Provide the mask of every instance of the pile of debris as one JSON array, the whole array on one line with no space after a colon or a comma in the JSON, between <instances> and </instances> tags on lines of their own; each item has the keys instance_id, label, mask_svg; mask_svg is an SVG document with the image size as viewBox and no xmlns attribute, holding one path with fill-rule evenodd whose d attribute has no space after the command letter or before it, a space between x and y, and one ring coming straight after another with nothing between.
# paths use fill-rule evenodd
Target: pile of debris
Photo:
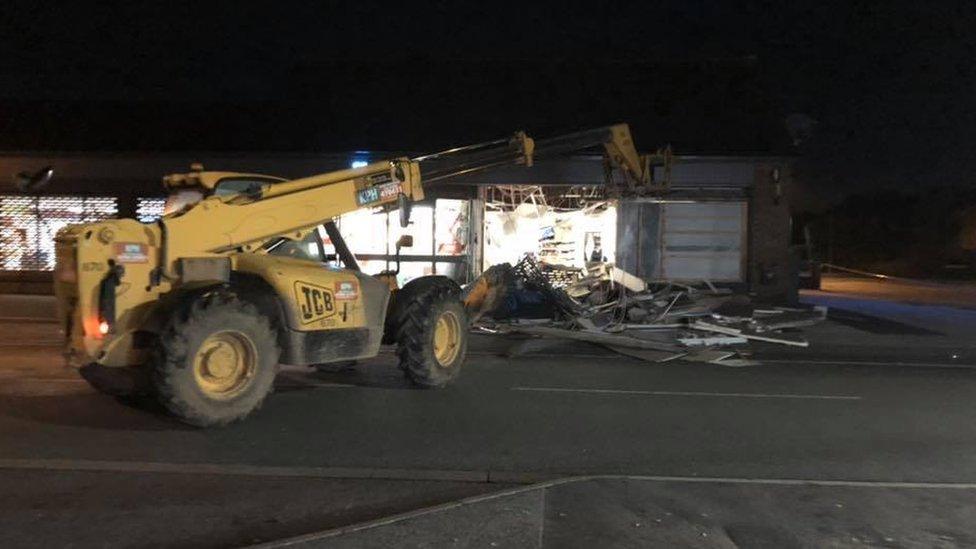
<instances>
[{"instance_id":1,"label":"pile of debris","mask_svg":"<svg viewBox=\"0 0 976 549\"><path fill-rule=\"evenodd\" d=\"M492 267L466 289L465 302L476 329L493 333L515 333L576 340L599 344L625 355L658 362L680 359L734 366L753 365L746 346L751 340L806 348L809 344L791 331L818 323L826 318L826 308L801 309L780 307L755 308L748 298L705 282L697 286L668 282L652 284L607 263L590 263L583 277L562 287L555 287L545 272L546 268L527 256L513 267L506 263Z\"/></svg>"}]
</instances>

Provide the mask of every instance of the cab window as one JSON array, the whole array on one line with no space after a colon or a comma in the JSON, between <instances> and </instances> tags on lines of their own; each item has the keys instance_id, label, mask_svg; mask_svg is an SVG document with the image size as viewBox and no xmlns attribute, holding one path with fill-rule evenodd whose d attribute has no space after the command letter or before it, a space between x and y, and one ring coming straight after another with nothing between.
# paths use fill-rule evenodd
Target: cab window
<instances>
[{"instance_id":1,"label":"cab window","mask_svg":"<svg viewBox=\"0 0 976 549\"><path fill-rule=\"evenodd\" d=\"M318 262L324 262L325 260L320 237L317 230L313 230L303 239L299 241L286 239L281 239L268 248L268 253L271 255L301 259Z\"/></svg>"},{"instance_id":2,"label":"cab window","mask_svg":"<svg viewBox=\"0 0 976 549\"><path fill-rule=\"evenodd\" d=\"M275 178L239 177L229 177L220 180L214 188L213 195L218 196L243 195L254 197L259 196L266 187L272 184L283 180Z\"/></svg>"}]
</instances>

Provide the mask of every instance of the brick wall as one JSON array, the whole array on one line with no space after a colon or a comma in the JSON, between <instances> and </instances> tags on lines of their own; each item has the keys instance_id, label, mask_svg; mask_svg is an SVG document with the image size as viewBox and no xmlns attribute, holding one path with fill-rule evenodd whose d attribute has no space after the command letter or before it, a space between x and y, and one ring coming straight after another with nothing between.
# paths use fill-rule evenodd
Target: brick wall
<instances>
[{"instance_id":1,"label":"brick wall","mask_svg":"<svg viewBox=\"0 0 976 549\"><path fill-rule=\"evenodd\" d=\"M797 285L794 261L790 252L790 218L786 195L791 179L788 163L762 163L756 165L754 182L749 203L749 242L748 279L749 289L758 301L768 303L793 304L797 299ZM778 182L775 174L778 169Z\"/></svg>"}]
</instances>

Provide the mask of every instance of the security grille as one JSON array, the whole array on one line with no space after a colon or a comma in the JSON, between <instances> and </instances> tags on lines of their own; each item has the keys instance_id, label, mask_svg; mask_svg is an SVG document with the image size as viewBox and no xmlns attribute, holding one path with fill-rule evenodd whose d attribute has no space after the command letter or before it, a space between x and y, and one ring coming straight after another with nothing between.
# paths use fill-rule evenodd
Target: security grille
<instances>
[{"instance_id":1,"label":"security grille","mask_svg":"<svg viewBox=\"0 0 976 549\"><path fill-rule=\"evenodd\" d=\"M54 266L54 237L58 230L69 224L86 223L114 217L118 214L117 199L113 197L93 197L59 196L31 197L8 195L0 195L0 269L7 271L51 271Z\"/></svg>"},{"instance_id":2,"label":"security grille","mask_svg":"<svg viewBox=\"0 0 976 549\"><path fill-rule=\"evenodd\" d=\"M161 198L140 197L137 201L136 212L136 216L139 221L143 223L153 223L162 217L165 203L165 199Z\"/></svg>"}]
</instances>

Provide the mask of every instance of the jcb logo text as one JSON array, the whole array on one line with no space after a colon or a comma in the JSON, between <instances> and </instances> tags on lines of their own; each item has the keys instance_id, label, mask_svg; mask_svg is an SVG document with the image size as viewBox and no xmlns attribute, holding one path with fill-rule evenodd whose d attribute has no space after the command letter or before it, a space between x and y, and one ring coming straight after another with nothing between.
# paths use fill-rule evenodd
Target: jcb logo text
<instances>
[{"instance_id":1,"label":"jcb logo text","mask_svg":"<svg viewBox=\"0 0 976 549\"><path fill-rule=\"evenodd\" d=\"M319 286L299 281L295 283L295 287L296 303L299 309L302 323L309 323L326 318L333 315L335 311L334 298L332 290Z\"/></svg>"}]
</instances>

